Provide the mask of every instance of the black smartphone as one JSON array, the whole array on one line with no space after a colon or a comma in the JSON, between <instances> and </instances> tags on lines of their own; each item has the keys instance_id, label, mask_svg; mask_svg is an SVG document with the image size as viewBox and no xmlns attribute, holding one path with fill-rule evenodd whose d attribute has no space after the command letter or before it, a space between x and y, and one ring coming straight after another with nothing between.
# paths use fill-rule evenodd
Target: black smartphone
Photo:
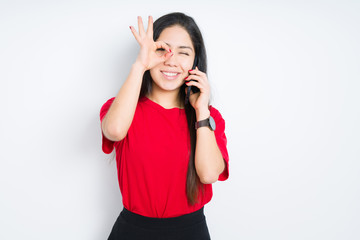
<instances>
[{"instance_id":1,"label":"black smartphone","mask_svg":"<svg viewBox=\"0 0 360 240\"><path fill-rule=\"evenodd\" d=\"M193 92L194 93L196 93L200 91L199 88L198 88L194 86L189 86L188 89L188 93L191 89ZM198 60L196 56L195 55L194 63L192 69L196 69L195 68L198 64ZM190 80L193 81L197 81L195 80Z\"/></svg>"},{"instance_id":2,"label":"black smartphone","mask_svg":"<svg viewBox=\"0 0 360 240\"><path fill-rule=\"evenodd\" d=\"M190 92L193 91L191 92L196 93L200 91L199 88L198 88L194 86L187 86L187 92L185 101L186 105L189 101ZM194 63L192 69L196 69L195 68L198 64L198 60L196 56L195 55ZM189 80L192 81L197 81L195 80Z\"/></svg>"}]
</instances>

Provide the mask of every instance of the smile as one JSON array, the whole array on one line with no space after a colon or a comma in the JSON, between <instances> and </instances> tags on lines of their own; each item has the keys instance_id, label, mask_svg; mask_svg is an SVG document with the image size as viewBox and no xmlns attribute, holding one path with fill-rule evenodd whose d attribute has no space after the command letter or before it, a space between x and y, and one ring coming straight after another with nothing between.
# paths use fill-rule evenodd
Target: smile
<instances>
[{"instance_id":1,"label":"smile","mask_svg":"<svg viewBox=\"0 0 360 240\"><path fill-rule=\"evenodd\" d=\"M176 79L179 74L180 73L174 72L162 72L163 76L167 79L171 80Z\"/></svg>"}]
</instances>

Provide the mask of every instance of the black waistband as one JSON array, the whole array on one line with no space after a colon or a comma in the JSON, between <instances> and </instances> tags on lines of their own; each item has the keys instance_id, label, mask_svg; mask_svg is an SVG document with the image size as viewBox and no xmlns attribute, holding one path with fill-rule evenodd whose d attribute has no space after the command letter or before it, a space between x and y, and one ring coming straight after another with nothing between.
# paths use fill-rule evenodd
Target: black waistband
<instances>
[{"instance_id":1,"label":"black waistband","mask_svg":"<svg viewBox=\"0 0 360 240\"><path fill-rule=\"evenodd\" d=\"M177 217L167 218L155 218L147 217L134 213L124 208L120 214L126 222L140 227L147 228L174 228L190 226L203 221L205 219L204 212L204 207L194 212Z\"/></svg>"}]
</instances>

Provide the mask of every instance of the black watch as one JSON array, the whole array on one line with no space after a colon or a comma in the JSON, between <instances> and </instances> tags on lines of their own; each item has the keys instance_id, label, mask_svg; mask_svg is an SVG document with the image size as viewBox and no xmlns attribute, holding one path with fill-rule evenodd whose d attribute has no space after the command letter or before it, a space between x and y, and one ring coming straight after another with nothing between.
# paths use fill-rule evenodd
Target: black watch
<instances>
[{"instance_id":1,"label":"black watch","mask_svg":"<svg viewBox=\"0 0 360 240\"><path fill-rule=\"evenodd\" d=\"M216 129L216 125L214 119L210 116L209 118L199 121L195 123L195 130L196 130L201 127L207 126L208 127L213 131Z\"/></svg>"}]
</instances>

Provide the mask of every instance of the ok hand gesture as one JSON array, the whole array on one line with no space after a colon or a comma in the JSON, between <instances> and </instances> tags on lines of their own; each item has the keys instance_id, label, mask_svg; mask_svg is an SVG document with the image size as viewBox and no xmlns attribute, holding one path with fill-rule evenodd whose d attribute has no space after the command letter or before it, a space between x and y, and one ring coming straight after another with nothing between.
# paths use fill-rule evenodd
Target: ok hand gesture
<instances>
[{"instance_id":1,"label":"ok hand gesture","mask_svg":"<svg viewBox=\"0 0 360 240\"><path fill-rule=\"evenodd\" d=\"M149 16L148 21L148 27L146 33L144 28L142 19L139 15L138 20L139 34L134 27L130 26L130 28L135 38L140 46L140 51L136 60L138 62L142 64L145 68L145 70L148 70L159 64L163 62L173 55L170 48L164 42L160 41L154 42L153 37L153 20L152 16ZM165 54L157 52L158 49L163 49L167 52Z\"/></svg>"}]
</instances>

